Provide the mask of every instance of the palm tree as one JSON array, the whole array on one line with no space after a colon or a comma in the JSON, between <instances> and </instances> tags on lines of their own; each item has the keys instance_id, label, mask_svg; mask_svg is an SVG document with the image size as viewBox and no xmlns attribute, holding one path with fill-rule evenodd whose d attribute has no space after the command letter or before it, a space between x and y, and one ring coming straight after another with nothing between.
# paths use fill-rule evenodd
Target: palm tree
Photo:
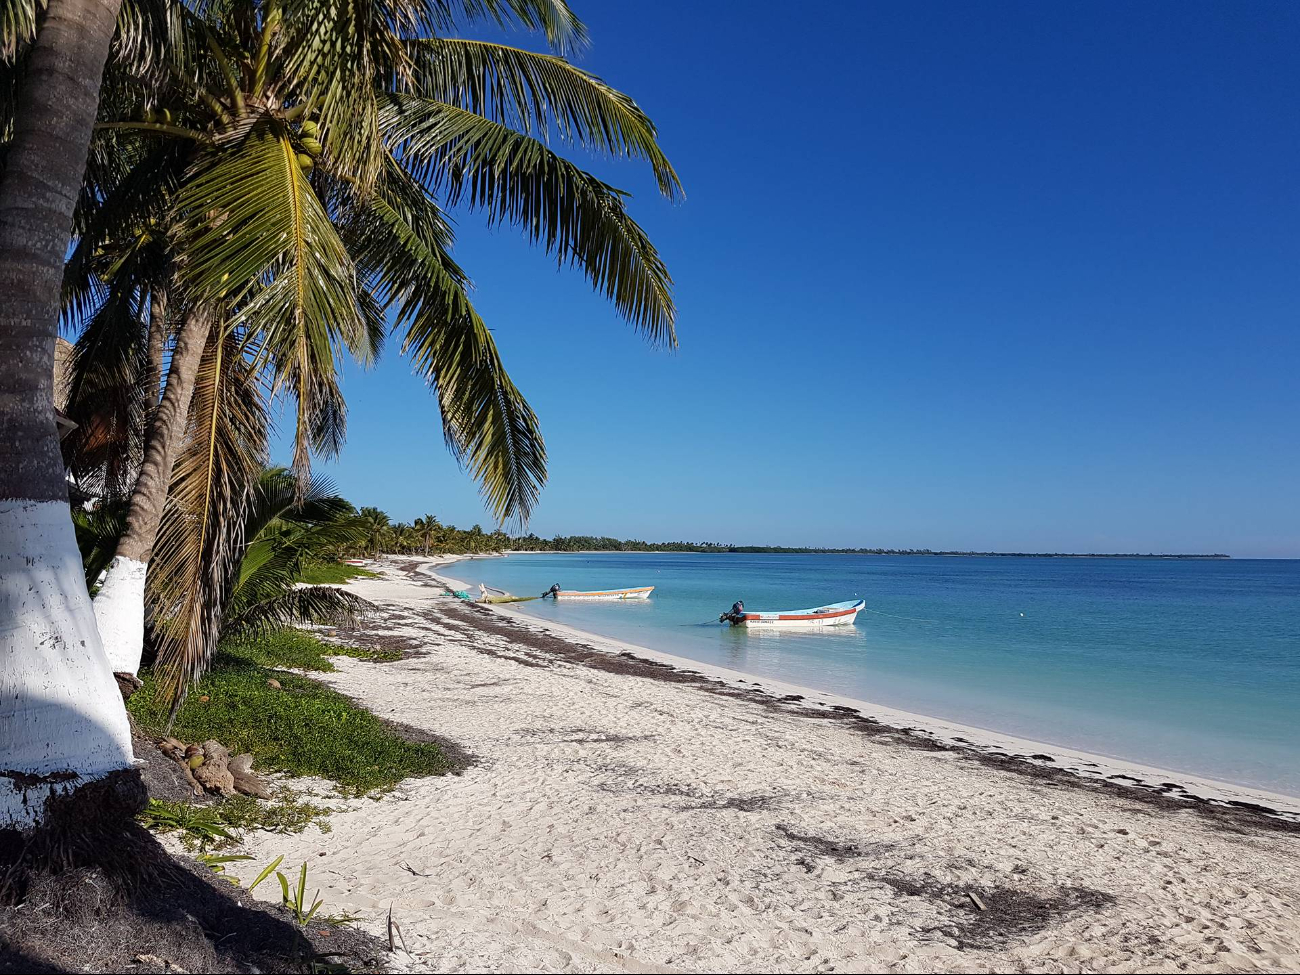
<instances>
[{"instance_id":1,"label":"palm tree","mask_svg":"<svg viewBox=\"0 0 1300 975\"><path fill-rule=\"evenodd\" d=\"M211 329L212 316L203 310L189 314L176 335L163 396L152 416L140 466L126 513L126 526L94 604L96 620L109 663L115 673L134 676L138 669L143 641L146 574L163 518L163 511L180 441L190 416L190 406Z\"/></svg>"},{"instance_id":2,"label":"palm tree","mask_svg":"<svg viewBox=\"0 0 1300 975\"><path fill-rule=\"evenodd\" d=\"M255 515L255 492L267 452L269 422L263 389L246 347L246 335L213 328L208 334L195 381L189 417L176 452L176 462L150 565L145 595L153 617L157 662L155 668L165 689L179 693L200 670L219 637L228 578L238 569L247 519Z\"/></svg>"},{"instance_id":3,"label":"palm tree","mask_svg":"<svg viewBox=\"0 0 1300 975\"><path fill-rule=\"evenodd\" d=\"M481 210L492 224L513 222L560 261L578 266L632 324L656 343L675 344L671 279L649 240L626 212L625 195L550 150L547 137L648 162L666 196L679 192L678 179L656 142L655 127L631 99L562 58L586 34L562 0L399 0L394 8L365 0L324 17L313 2L284 7L276 0L234 0L223 7L176 8L170 42L155 64L113 63L67 288L78 308L96 310L91 293L140 295L160 288L127 262L102 275L93 255L122 247L146 225L171 255L165 286L170 313L196 347L211 348L205 330L246 340L229 358L244 357L270 393L296 406L294 469L305 480L313 453L331 453L343 440L345 407L336 379L341 356L374 357L390 316L402 332L402 346L436 391L447 446L478 480L497 518L526 519L545 479L545 450L535 415L505 371L491 334L467 298L467 277L450 257L451 228L438 202ZM96 602L116 669L135 671L143 622L142 579L165 508L168 468L183 430L178 411L158 407L122 543ZM543 30L557 53L547 54L442 35L482 16ZM198 355L166 383L179 409L200 368ZM201 658L211 650L210 629L198 626L177 658Z\"/></svg>"},{"instance_id":4,"label":"palm tree","mask_svg":"<svg viewBox=\"0 0 1300 975\"><path fill-rule=\"evenodd\" d=\"M381 548L389 532L389 516L378 508L370 507L362 507L359 512L359 516L363 530L363 539L366 551L376 558L379 556Z\"/></svg>"},{"instance_id":5,"label":"palm tree","mask_svg":"<svg viewBox=\"0 0 1300 975\"><path fill-rule=\"evenodd\" d=\"M480 525L476 523L469 529L466 539L467 550L471 553L476 553L482 551L484 534Z\"/></svg>"},{"instance_id":6,"label":"palm tree","mask_svg":"<svg viewBox=\"0 0 1300 975\"><path fill-rule=\"evenodd\" d=\"M0 741L4 750L0 778L0 828L29 828L45 820L47 798L131 767L132 753L126 713L105 659L84 588L67 503L68 495L54 419L52 382L59 303L59 279L97 107L99 81L114 33L119 4L113 0L48 0L42 19L35 0L7 3L0 31L0 147L4 168L0 184L0 358L0 620ZM139 36L127 30L119 44L126 51Z\"/></svg>"},{"instance_id":7,"label":"palm tree","mask_svg":"<svg viewBox=\"0 0 1300 975\"><path fill-rule=\"evenodd\" d=\"M430 551L430 547L433 541L438 538L441 526L436 516L428 514L421 518L415 520L414 525L423 549L423 555L427 557Z\"/></svg>"},{"instance_id":8,"label":"palm tree","mask_svg":"<svg viewBox=\"0 0 1300 975\"><path fill-rule=\"evenodd\" d=\"M420 543L420 535L416 528L412 525L403 524L398 528L397 537L399 551L404 554L408 554L415 551L418 547Z\"/></svg>"}]
</instances>

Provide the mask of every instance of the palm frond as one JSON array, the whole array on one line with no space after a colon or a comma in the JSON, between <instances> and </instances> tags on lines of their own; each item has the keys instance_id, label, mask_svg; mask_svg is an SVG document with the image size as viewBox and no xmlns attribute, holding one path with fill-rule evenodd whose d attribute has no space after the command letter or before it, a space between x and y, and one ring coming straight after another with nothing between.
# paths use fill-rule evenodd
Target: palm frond
<instances>
[{"instance_id":1,"label":"palm frond","mask_svg":"<svg viewBox=\"0 0 1300 975\"><path fill-rule=\"evenodd\" d=\"M265 389L261 388L248 351L235 329L217 326L212 329L196 381L189 425L174 466L167 505L149 568L149 595L158 641L157 669L163 694L173 703L180 702L189 683L205 669L218 637L224 601L241 557L243 522L267 452L268 422L264 406Z\"/></svg>"},{"instance_id":2,"label":"palm frond","mask_svg":"<svg viewBox=\"0 0 1300 975\"><path fill-rule=\"evenodd\" d=\"M361 365L368 365L378 361L386 344L390 327L383 304L374 293L359 280L357 292L357 308L363 327L367 334L365 345L369 353L368 359L362 360Z\"/></svg>"},{"instance_id":3,"label":"palm frond","mask_svg":"<svg viewBox=\"0 0 1300 975\"><path fill-rule=\"evenodd\" d=\"M46 0L0 0L0 59L12 63L17 57L20 50L35 39L39 15L46 7Z\"/></svg>"},{"instance_id":4,"label":"palm frond","mask_svg":"<svg viewBox=\"0 0 1300 975\"><path fill-rule=\"evenodd\" d=\"M329 478L319 474L313 475L304 491L299 491L296 478L283 467L267 468L261 473L244 519L244 530L247 538L255 539L265 532L288 525L313 527L352 518L356 513L351 503L337 494L335 486Z\"/></svg>"},{"instance_id":5,"label":"palm frond","mask_svg":"<svg viewBox=\"0 0 1300 975\"><path fill-rule=\"evenodd\" d=\"M372 85L356 82L358 77L405 85L411 81L414 67L403 39L443 34L485 19L503 26L543 31L552 48L563 54L586 45L586 28L563 0L358 0L344 4L336 0L284 0L278 47L282 54L288 91L319 117L325 145L330 155L366 189L378 175L383 156L378 135L379 107Z\"/></svg>"},{"instance_id":6,"label":"palm frond","mask_svg":"<svg viewBox=\"0 0 1300 975\"><path fill-rule=\"evenodd\" d=\"M518 226L560 260L580 266L595 288L613 302L624 317L653 342L676 346L675 311L669 273L649 238L625 211L624 194L557 155L539 141L479 115L430 99L394 96L384 110L384 129L405 163L434 189L443 188L450 205L464 200L471 208L484 210L492 224L507 222Z\"/></svg>"},{"instance_id":7,"label":"palm frond","mask_svg":"<svg viewBox=\"0 0 1300 975\"><path fill-rule=\"evenodd\" d=\"M300 501L296 477L284 468L264 470L248 504L243 526L245 543L239 569L226 600L221 629L222 638L251 635L299 623L351 623L370 605L354 594L329 587L303 587L299 583L306 561L324 550L352 546L364 541L364 529L351 504L335 493L331 481L315 475Z\"/></svg>"},{"instance_id":8,"label":"palm frond","mask_svg":"<svg viewBox=\"0 0 1300 975\"><path fill-rule=\"evenodd\" d=\"M563 55L576 52L588 44L588 36L586 27L564 0L431 0L441 13L440 26L443 30L465 26L469 23L490 18L503 27L521 26L525 29L542 31L552 49Z\"/></svg>"},{"instance_id":9,"label":"palm frond","mask_svg":"<svg viewBox=\"0 0 1300 975\"><path fill-rule=\"evenodd\" d=\"M311 446L333 451L342 437L344 410L336 382L337 360L347 348L364 361L370 357L372 328L358 311L355 273L351 258L299 161L288 130L275 119L263 118L250 125L236 138L222 141L202 158L176 199L180 220L177 248L187 255L180 272L183 284L201 300L227 300L236 306L233 324L258 334L264 359L272 368L275 392L292 396L297 406L294 465L302 477L309 475Z\"/></svg>"},{"instance_id":10,"label":"palm frond","mask_svg":"<svg viewBox=\"0 0 1300 975\"><path fill-rule=\"evenodd\" d=\"M173 20L172 4L167 0L122 0L110 58L131 64L138 73L156 67L172 45L171 27Z\"/></svg>"},{"instance_id":11,"label":"palm frond","mask_svg":"<svg viewBox=\"0 0 1300 975\"><path fill-rule=\"evenodd\" d=\"M355 626L372 605L354 593L334 586L320 585L276 589L273 594L265 597L244 599L242 590L238 592L239 601L232 603L230 616L222 634L223 639L247 638L306 623L321 625Z\"/></svg>"},{"instance_id":12,"label":"palm frond","mask_svg":"<svg viewBox=\"0 0 1300 975\"><path fill-rule=\"evenodd\" d=\"M367 80L382 77L402 78L410 74L409 60L396 41L397 35L431 31L437 4L416 0L360 0L346 3L335 0L284 0L278 46L282 53L283 75L289 91L305 108L319 119L322 143L333 160L366 188L373 181L379 167L378 112L374 86Z\"/></svg>"},{"instance_id":13,"label":"palm frond","mask_svg":"<svg viewBox=\"0 0 1300 975\"><path fill-rule=\"evenodd\" d=\"M553 128L562 140L613 156L644 159L650 163L661 192L670 199L683 195L680 180L658 143L656 127L632 98L560 57L482 41L453 38L431 38L409 42L417 68L416 92L425 97L443 102L544 139Z\"/></svg>"},{"instance_id":14,"label":"palm frond","mask_svg":"<svg viewBox=\"0 0 1300 975\"><path fill-rule=\"evenodd\" d=\"M311 452L317 456L328 458L337 457L346 440L347 403L333 371L319 376L313 384L307 421ZM295 469L302 475L310 475L309 462L304 453L303 459L295 461ZM297 407L301 414L303 408L300 399Z\"/></svg>"},{"instance_id":15,"label":"palm frond","mask_svg":"<svg viewBox=\"0 0 1300 975\"><path fill-rule=\"evenodd\" d=\"M351 298L353 279L350 259L300 164L288 130L276 119L266 116L249 120L204 153L196 162L177 198L178 245L187 254L183 280L198 302L250 300L244 306L237 324L262 324L256 313L281 311L290 318L313 317L329 322L337 333L350 336L357 321Z\"/></svg>"},{"instance_id":16,"label":"palm frond","mask_svg":"<svg viewBox=\"0 0 1300 975\"><path fill-rule=\"evenodd\" d=\"M405 331L402 350L437 392L446 442L453 455L474 475L491 510L500 519L526 521L546 479L545 447L536 415L508 376L494 340L465 293L464 274L443 250L445 227L434 204L400 167L389 165L382 180L348 226L349 243L377 293L394 313L396 326Z\"/></svg>"},{"instance_id":17,"label":"palm frond","mask_svg":"<svg viewBox=\"0 0 1300 975\"><path fill-rule=\"evenodd\" d=\"M142 456L146 409L144 379L147 357L147 296L131 288L110 289L74 344L68 372L68 396L63 410L77 425L61 443L66 465L82 488L110 500L126 497L134 483Z\"/></svg>"},{"instance_id":18,"label":"palm frond","mask_svg":"<svg viewBox=\"0 0 1300 975\"><path fill-rule=\"evenodd\" d=\"M137 279L159 280L166 272L166 262L155 252L165 241L166 202L176 186L184 165L186 147L173 142L144 146L101 131L92 142L85 187L74 213L74 247L65 264L63 287L64 320L73 320L86 310L87 297L93 290L92 278L118 273L119 267L144 248L155 250L135 268Z\"/></svg>"}]
</instances>

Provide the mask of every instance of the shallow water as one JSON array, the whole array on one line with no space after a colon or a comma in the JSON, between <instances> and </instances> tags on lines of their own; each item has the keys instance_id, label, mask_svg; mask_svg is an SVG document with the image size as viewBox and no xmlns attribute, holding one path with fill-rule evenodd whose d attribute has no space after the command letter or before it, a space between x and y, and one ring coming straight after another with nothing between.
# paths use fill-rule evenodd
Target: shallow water
<instances>
[{"instance_id":1,"label":"shallow water","mask_svg":"<svg viewBox=\"0 0 1300 975\"><path fill-rule=\"evenodd\" d=\"M655 584L650 600L607 603L533 601L514 605L523 612L703 662L1067 747L1300 796L1300 561L1218 561L702 554L521 555L456 563L448 574L528 596L559 582L564 588L597 589ZM861 595L868 603L855 626L800 632L735 629L712 622L739 597L751 611L809 607Z\"/></svg>"}]
</instances>

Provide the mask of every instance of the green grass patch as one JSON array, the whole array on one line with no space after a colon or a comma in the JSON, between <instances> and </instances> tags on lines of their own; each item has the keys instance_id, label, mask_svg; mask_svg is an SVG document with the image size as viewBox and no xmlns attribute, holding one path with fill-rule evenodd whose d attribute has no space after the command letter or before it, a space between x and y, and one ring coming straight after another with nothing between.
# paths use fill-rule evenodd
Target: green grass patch
<instances>
[{"instance_id":1,"label":"green grass patch","mask_svg":"<svg viewBox=\"0 0 1300 975\"><path fill-rule=\"evenodd\" d=\"M276 669L276 665L299 667L340 649L299 633L294 640L284 636L220 647L211 670L193 687L170 732L187 743L216 738L234 754L249 752L254 756L255 768L330 779L346 794L362 794L388 789L406 777L442 774L461 767L435 743L408 741L361 706L315 680ZM168 714L157 696L157 685L150 671L144 670L144 685L130 700L129 709L143 728L161 734ZM272 677L282 685L278 689L267 684ZM318 647L314 652L301 637Z\"/></svg>"},{"instance_id":2,"label":"green grass patch","mask_svg":"<svg viewBox=\"0 0 1300 975\"><path fill-rule=\"evenodd\" d=\"M290 788L282 788L272 799L264 801L248 796L236 795L221 801L219 808L222 821L236 831L259 830L280 834L297 834L303 832L309 825L316 824L322 832L330 832L327 816L335 810L301 800Z\"/></svg>"},{"instance_id":3,"label":"green grass patch","mask_svg":"<svg viewBox=\"0 0 1300 975\"><path fill-rule=\"evenodd\" d=\"M323 833L331 831L327 817L334 810L300 800L292 790L285 788L267 802L239 794L207 805L167 800L150 799L147 807L138 817L142 824L157 833L178 833L183 847L191 852L225 849L240 842L245 831L258 830L281 834L301 833L314 822Z\"/></svg>"},{"instance_id":4,"label":"green grass patch","mask_svg":"<svg viewBox=\"0 0 1300 975\"><path fill-rule=\"evenodd\" d=\"M379 573L358 566L354 566L339 562L312 562L304 567L298 581L312 585L329 584L342 584L357 578L380 578Z\"/></svg>"},{"instance_id":5,"label":"green grass patch","mask_svg":"<svg viewBox=\"0 0 1300 975\"><path fill-rule=\"evenodd\" d=\"M344 656L376 662L390 662L401 658L401 652L368 649L328 643L302 630L286 629L261 637L222 643L215 666L233 662L250 664L270 668L296 669L326 672L336 670L329 656Z\"/></svg>"}]
</instances>

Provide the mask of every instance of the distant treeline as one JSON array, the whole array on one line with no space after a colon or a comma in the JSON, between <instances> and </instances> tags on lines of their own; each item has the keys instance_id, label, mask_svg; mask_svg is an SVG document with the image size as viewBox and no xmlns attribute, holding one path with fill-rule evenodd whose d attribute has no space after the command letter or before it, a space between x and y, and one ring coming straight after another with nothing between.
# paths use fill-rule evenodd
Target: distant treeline
<instances>
[{"instance_id":1,"label":"distant treeline","mask_svg":"<svg viewBox=\"0 0 1300 975\"><path fill-rule=\"evenodd\" d=\"M624 552L665 552L773 554L834 554L912 556L1075 558L1180 559L1228 559L1226 554L1076 553L942 551L927 549L841 548L775 546L745 546L713 542L649 542L638 540L622 540L606 536L558 536L548 539L530 535L511 538L511 547L518 551L592 552L601 551Z\"/></svg>"}]
</instances>

